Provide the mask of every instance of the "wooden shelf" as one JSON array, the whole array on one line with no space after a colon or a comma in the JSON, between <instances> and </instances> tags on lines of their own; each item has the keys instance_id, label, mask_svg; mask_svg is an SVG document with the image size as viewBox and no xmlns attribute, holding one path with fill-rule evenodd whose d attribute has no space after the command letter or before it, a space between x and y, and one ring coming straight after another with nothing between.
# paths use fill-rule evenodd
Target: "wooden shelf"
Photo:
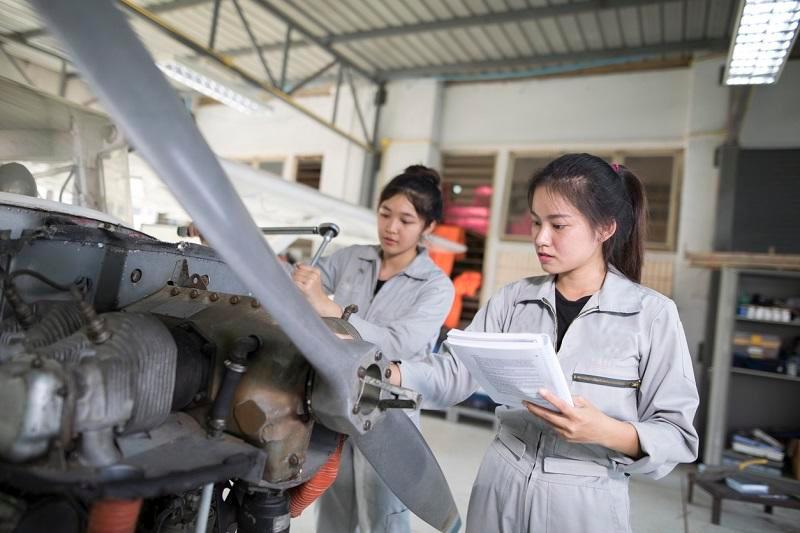
<instances>
[{"instance_id":1,"label":"wooden shelf","mask_svg":"<svg viewBox=\"0 0 800 533\"><path fill-rule=\"evenodd\" d=\"M744 318L746 317L738 317L737 315L736 320L738 322L743 322L763 324L781 326L787 326L800 327L800 321L796 321L788 322L767 320Z\"/></svg>"},{"instance_id":2,"label":"wooden shelf","mask_svg":"<svg viewBox=\"0 0 800 533\"><path fill-rule=\"evenodd\" d=\"M800 377L781 373L757 370L733 366L730 371L735 374L745 375L766 378L770 378L788 381L800 382Z\"/></svg>"}]
</instances>

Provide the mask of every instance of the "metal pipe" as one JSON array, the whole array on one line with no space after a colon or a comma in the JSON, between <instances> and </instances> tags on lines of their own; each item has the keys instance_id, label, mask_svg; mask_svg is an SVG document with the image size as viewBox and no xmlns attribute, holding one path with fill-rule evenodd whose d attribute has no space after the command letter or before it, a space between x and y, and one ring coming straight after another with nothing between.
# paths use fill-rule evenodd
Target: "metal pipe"
<instances>
[{"instance_id":1,"label":"metal pipe","mask_svg":"<svg viewBox=\"0 0 800 533\"><path fill-rule=\"evenodd\" d=\"M314 234L323 235L323 240L311 261L310 266L316 266L328 244L340 233L340 229L336 224L330 223L323 223L318 226L304 227L264 227L260 228L263 234L270 235L293 235Z\"/></svg>"},{"instance_id":2,"label":"metal pipe","mask_svg":"<svg viewBox=\"0 0 800 533\"><path fill-rule=\"evenodd\" d=\"M263 234L268 235L316 235L320 234L320 226L310 226L306 227L263 227L259 228Z\"/></svg>"},{"instance_id":3,"label":"metal pipe","mask_svg":"<svg viewBox=\"0 0 800 533\"><path fill-rule=\"evenodd\" d=\"M334 102L331 121L335 125L338 108L339 98L343 77L344 66L340 64L340 66L338 70L336 87L334 95Z\"/></svg>"},{"instance_id":4,"label":"metal pipe","mask_svg":"<svg viewBox=\"0 0 800 533\"><path fill-rule=\"evenodd\" d=\"M312 259L309 266L315 267L318 263L321 258L324 251L335 235L329 232L324 234L323 240Z\"/></svg>"},{"instance_id":5,"label":"metal pipe","mask_svg":"<svg viewBox=\"0 0 800 533\"><path fill-rule=\"evenodd\" d=\"M385 83L381 83L379 86L375 96L375 110L373 128L373 135L371 140L373 151L365 160L364 165L364 170L362 174L362 180L360 204L366 207L372 207L373 200L375 195L376 177L377 170L380 166L381 153L378 136L381 112L386 101L387 92L386 91Z\"/></svg>"},{"instance_id":6,"label":"metal pipe","mask_svg":"<svg viewBox=\"0 0 800 533\"><path fill-rule=\"evenodd\" d=\"M303 87L326 72L338 62L335 59L330 62L324 66L302 80L293 86L288 92L289 95L293 95Z\"/></svg>"},{"instance_id":7,"label":"metal pipe","mask_svg":"<svg viewBox=\"0 0 800 533\"><path fill-rule=\"evenodd\" d=\"M334 238L340 233L340 228L335 223L323 223L317 226L282 227L263 227L259 228L263 234L276 235L292 235L307 234L324 235L332 231Z\"/></svg>"},{"instance_id":8,"label":"metal pipe","mask_svg":"<svg viewBox=\"0 0 800 533\"><path fill-rule=\"evenodd\" d=\"M237 338L228 357L224 362L225 369L221 384L212 405L208 419L208 433L210 437L217 437L224 431L236 388L247 369L248 355L258 350L262 342L255 336Z\"/></svg>"},{"instance_id":9,"label":"metal pipe","mask_svg":"<svg viewBox=\"0 0 800 533\"><path fill-rule=\"evenodd\" d=\"M289 57L289 53L291 46L291 40L292 26L288 23L287 29L283 52L283 56L281 69L280 84L279 88L282 90L285 90L286 77Z\"/></svg>"},{"instance_id":10,"label":"metal pipe","mask_svg":"<svg viewBox=\"0 0 800 533\"><path fill-rule=\"evenodd\" d=\"M212 18L209 40L208 49L213 51L215 44L216 36L218 24L218 18L220 9L221 1L223 0L214 0L214 4Z\"/></svg>"},{"instance_id":11,"label":"metal pipe","mask_svg":"<svg viewBox=\"0 0 800 533\"><path fill-rule=\"evenodd\" d=\"M210 483L203 486L200 506L196 518L195 533L206 533L208 521L208 517L210 512L211 500L213 493L214 483Z\"/></svg>"},{"instance_id":12,"label":"metal pipe","mask_svg":"<svg viewBox=\"0 0 800 533\"><path fill-rule=\"evenodd\" d=\"M354 105L360 125L366 141L369 142L371 138L368 132L364 118L358 98L357 93L352 74L350 70L347 71L348 84L350 88L353 99Z\"/></svg>"}]
</instances>

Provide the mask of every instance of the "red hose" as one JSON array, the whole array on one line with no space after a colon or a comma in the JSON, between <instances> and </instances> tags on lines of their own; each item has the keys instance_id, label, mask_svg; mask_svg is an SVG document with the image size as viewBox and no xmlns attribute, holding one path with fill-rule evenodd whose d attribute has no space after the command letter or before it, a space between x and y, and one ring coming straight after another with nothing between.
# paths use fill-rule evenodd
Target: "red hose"
<instances>
[{"instance_id":1,"label":"red hose","mask_svg":"<svg viewBox=\"0 0 800 533\"><path fill-rule=\"evenodd\" d=\"M135 533L139 513L142 503L141 499L135 500L105 500L96 502L92 505L89 516L89 521L87 533Z\"/></svg>"},{"instance_id":2,"label":"red hose","mask_svg":"<svg viewBox=\"0 0 800 533\"><path fill-rule=\"evenodd\" d=\"M311 479L289 491L290 501L290 514L292 518L296 518L332 485L336 478L338 473L345 436L340 434L337 447L324 464Z\"/></svg>"}]
</instances>

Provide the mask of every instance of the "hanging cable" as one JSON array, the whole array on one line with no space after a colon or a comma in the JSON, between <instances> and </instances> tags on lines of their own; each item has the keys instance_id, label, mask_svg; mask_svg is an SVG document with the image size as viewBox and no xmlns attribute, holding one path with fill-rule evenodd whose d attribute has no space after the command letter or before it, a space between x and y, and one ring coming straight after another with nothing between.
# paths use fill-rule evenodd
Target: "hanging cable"
<instances>
[{"instance_id":1,"label":"hanging cable","mask_svg":"<svg viewBox=\"0 0 800 533\"><path fill-rule=\"evenodd\" d=\"M67 186L72 179L75 173L75 166L72 166L67 178L64 182L61 188L58 199L59 202L62 202L64 192ZM80 193L80 190L77 185L77 180L76 182L76 188Z\"/></svg>"}]
</instances>

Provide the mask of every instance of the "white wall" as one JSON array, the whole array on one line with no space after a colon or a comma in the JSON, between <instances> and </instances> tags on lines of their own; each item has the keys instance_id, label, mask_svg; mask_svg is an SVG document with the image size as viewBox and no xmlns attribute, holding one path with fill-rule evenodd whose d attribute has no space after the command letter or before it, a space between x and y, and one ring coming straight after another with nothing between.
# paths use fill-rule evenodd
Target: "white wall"
<instances>
[{"instance_id":1,"label":"white wall","mask_svg":"<svg viewBox=\"0 0 800 533\"><path fill-rule=\"evenodd\" d=\"M244 114L222 105L209 105L200 107L195 114L197 123L213 150L220 156L233 159L278 158L285 160L284 177L294 179L294 159L299 156L323 155L320 189L324 193L356 203L358 202L366 151L285 104L272 100L272 112L264 116ZM349 89L343 88L337 112L337 126L359 139L364 139L363 131L357 117ZM333 96L316 96L298 99L299 103L328 120L332 117L333 105ZM359 91L359 100L368 130L372 129L374 108L372 104L373 92L367 88Z\"/></svg>"},{"instance_id":2,"label":"white wall","mask_svg":"<svg viewBox=\"0 0 800 533\"><path fill-rule=\"evenodd\" d=\"M502 146L560 145L564 143L604 143L618 141L648 142L681 139L685 126L685 111L689 96L685 89L688 77L686 68L633 74L457 85L446 88L444 104L442 144L445 149L487 145Z\"/></svg>"}]
</instances>

